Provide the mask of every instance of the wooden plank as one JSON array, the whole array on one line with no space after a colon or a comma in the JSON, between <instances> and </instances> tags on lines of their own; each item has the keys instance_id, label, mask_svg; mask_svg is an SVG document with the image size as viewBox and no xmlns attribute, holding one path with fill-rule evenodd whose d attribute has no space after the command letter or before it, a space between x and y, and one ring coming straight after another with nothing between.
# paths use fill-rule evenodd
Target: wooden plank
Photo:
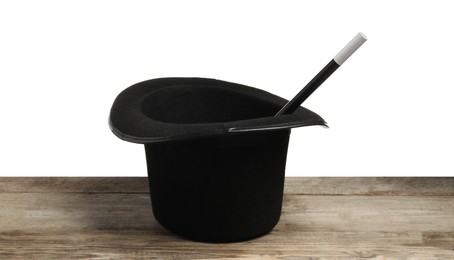
<instances>
[{"instance_id":1,"label":"wooden plank","mask_svg":"<svg viewBox=\"0 0 454 260\"><path fill-rule=\"evenodd\" d=\"M0 256L4 259L160 259L204 259L345 259L453 259L454 255L452 250L435 247L424 239L420 233L371 233L309 232L305 232L296 238L291 236L281 237L281 241L267 239L270 235L247 243L221 244L205 244L179 240L170 240L165 237L158 237L136 232L86 232L82 233L60 234L22 234L13 240L7 238L1 242Z\"/></svg>"},{"instance_id":2,"label":"wooden plank","mask_svg":"<svg viewBox=\"0 0 454 260\"><path fill-rule=\"evenodd\" d=\"M422 195L445 196L454 196L454 177L422 177L410 178L388 177L354 177L350 178L342 177L287 177L285 185L285 193L290 194L313 195ZM4 177L0 179L0 192L32 192L36 193L43 192L53 192L66 193L70 192L93 193L148 193L148 181L146 177L71 177L67 178L49 177L30 178Z\"/></svg>"},{"instance_id":3,"label":"wooden plank","mask_svg":"<svg viewBox=\"0 0 454 260\"><path fill-rule=\"evenodd\" d=\"M30 177L26 178L22 177L0 177L0 193L12 192L17 193L23 192L28 193L71 193L75 192L80 193L148 193L148 179L145 177Z\"/></svg>"},{"instance_id":4,"label":"wooden plank","mask_svg":"<svg viewBox=\"0 0 454 260\"><path fill-rule=\"evenodd\" d=\"M286 179L285 188L285 194L299 194L304 195L308 194L325 195L422 195L445 196L454 196L454 177L303 177L292 177Z\"/></svg>"},{"instance_id":5,"label":"wooden plank","mask_svg":"<svg viewBox=\"0 0 454 260\"><path fill-rule=\"evenodd\" d=\"M148 194L142 188L144 178L128 178L120 180L106 180L100 185L100 178L51 178L44 180L17 179L16 187L38 183L38 192L18 192L10 187L13 192L0 192L0 259L211 259L441 259L454 259L454 197L443 191L441 196L436 196L425 183L425 193L429 195L408 196L408 191L402 196L396 196L384 189L358 187L358 190L369 190L382 192L386 196L353 195L357 190L347 190L355 181L342 180L340 185L348 195L329 195L330 190L322 191L322 182L332 189L336 179L322 180L311 190L297 185L306 182L294 177L290 181L294 193L285 195L281 221L269 235L250 241L228 244L212 244L187 241L173 235L160 226L153 218ZM129 179L142 180L135 194L133 185L125 184ZM387 187L398 187L402 181L397 184L386 182ZM82 185L72 189L69 183ZM418 185L406 185L411 190ZM299 194L306 192L312 193L307 195ZM115 189L115 182L120 186ZM49 193L44 187L49 186Z\"/></svg>"},{"instance_id":6,"label":"wooden plank","mask_svg":"<svg viewBox=\"0 0 454 260\"><path fill-rule=\"evenodd\" d=\"M410 231L416 228L421 231L454 231L454 199L449 196L329 196L313 195L309 196L291 195L285 195L285 202L281 219L286 223L306 224L298 228L308 231ZM55 231L102 230L153 230L157 227L152 214L150 199L147 194L95 194L15 193L0 193L1 204L0 219L1 232L9 232L18 230L35 231Z\"/></svg>"}]
</instances>

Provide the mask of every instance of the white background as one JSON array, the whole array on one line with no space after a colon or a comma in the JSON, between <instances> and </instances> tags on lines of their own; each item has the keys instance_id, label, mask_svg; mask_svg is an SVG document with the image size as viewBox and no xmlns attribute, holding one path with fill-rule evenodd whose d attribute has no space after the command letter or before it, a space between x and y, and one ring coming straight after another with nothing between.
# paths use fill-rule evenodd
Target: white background
<instances>
[{"instance_id":1,"label":"white background","mask_svg":"<svg viewBox=\"0 0 454 260\"><path fill-rule=\"evenodd\" d=\"M454 174L454 101L454 29L453 8L449 1L272 1L123 1L25 1L16 0L0 2L0 176L146 176L144 147L119 140L109 130L107 120L111 104L119 92L137 82L153 78L169 76L194 76L215 78L257 87L288 99L292 98L358 31L364 32L370 39L303 104L322 116L330 126L329 130L318 127L299 128L292 131L287 167L287 176L437 176Z\"/></svg>"}]
</instances>

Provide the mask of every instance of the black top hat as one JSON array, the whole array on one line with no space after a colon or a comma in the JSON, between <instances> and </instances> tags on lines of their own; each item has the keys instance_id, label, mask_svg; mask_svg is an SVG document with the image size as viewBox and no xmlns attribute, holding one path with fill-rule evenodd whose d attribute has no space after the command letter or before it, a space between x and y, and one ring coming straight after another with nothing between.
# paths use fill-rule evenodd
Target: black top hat
<instances>
[{"instance_id":1,"label":"black top hat","mask_svg":"<svg viewBox=\"0 0 454 260\"><path fill-rule=\"evenodd\" d=\"M199 78L165 78L145 81L129 87L118 96L112 107L109 123L112 130L119 138L127 141L145 144L150 190L153 212L157 221L174 233L193 240L211 242L230 242L246 240L266 234L277 224L281 213L287 149L291 128L314 125L326 125L325 121L315 113L299 105L326 80L348 57L366 41L365 35L360 33L303 88L290 102L277 96L255 88L219 80Z\"/></svg>"},{"instance_id":2,"label":"black top hat","mask_svg":"<svg viewBox=\"0 0 454 260\"><path fill-rule=\"evenodd\" d=\"M325 121L318 115L302 107L298 108L293 114L274 116L287 102L283 99L267 92L254 88L218 80L198 78L163 78L141 82L126 89L117 97L111 110L110 125L113 132L120 138L127 141L145 144L150 190L153 212L156 220L170 231L192 240L211 242L232 242L250 239L268 233L280 219L288 142L291 128L312 125L326 125Z\"/></svg>"},{"instance_id":3,"label":"black top hat","mask_svg":"<svg viewBox=\"0 0 454 260\"><path fill-rule=\"evenodd\" d=\"M227 135L235 132L276 130L315 125L326 125L325 121L317 114L301 106L291 115L274 116L288 101L263 90L234 83L214 79L196 78L161 78L140 82L126 89L117 97L112 107L109 122L113 133L123 140L138 143L147 143L198 138L213 136Z\"/></svg>"}]
</instances>

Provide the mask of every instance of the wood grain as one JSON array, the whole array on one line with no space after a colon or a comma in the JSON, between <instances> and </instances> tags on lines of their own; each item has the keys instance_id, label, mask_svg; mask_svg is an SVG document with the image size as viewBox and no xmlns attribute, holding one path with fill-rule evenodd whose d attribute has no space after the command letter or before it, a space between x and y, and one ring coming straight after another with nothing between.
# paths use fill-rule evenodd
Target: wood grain
<instances>
[{"instance_id":1,"label":"wood grain","mask_svg":"<svg viewBox=\"0 0 454 260\"><path fill-rule=\"evenodd\" d=\"M280 222L270 234L254 240L239 243L223 244L211 244L186 241L168 232L155 221L152 214L146 178L0 178L0 259L289 259L454 259L454 211L453 178L287 178L283 210Z\"/></svg>"},{"instance_id":2,"label":"wood grain","mask_svg":"<svg viewBox=\"0 0 454 260\"><path fill-rule=\"evenodd\" d=\"M390 177L365 177L361 178L329 177L286 177L285 194L313 195L419 195L454 196L454 178L450 177L414 177L410 178ZM85 193L148 193L148 182L146 177L73 177L69 178L43 177L26 178L16 177L2 177L0 183L0 192L18 193L22 192L27 193L49 193L53 192L64 193L78 192Z\"/></svg>"}]
</instances>

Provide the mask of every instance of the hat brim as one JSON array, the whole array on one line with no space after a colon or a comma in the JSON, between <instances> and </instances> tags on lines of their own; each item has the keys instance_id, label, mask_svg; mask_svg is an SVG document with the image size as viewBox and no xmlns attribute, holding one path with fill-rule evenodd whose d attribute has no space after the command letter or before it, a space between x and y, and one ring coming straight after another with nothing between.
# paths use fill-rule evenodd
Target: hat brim
<instances>
[{"instance_id":1,"label":"hat brim","mask_svg":"<svg viewBox=\"0 0 454 260\"><path fill-rule=\"evenodd\" d=\"M219 80L203 78L161 78L140 82L126 89L118 95L112 106L109 119L109 125L113 133L122 140L141 144L159 142L185 140L243 132L268 131L316 125L327 126L326 122L317 114L303 107L299 107L294 113L288 115L274 116L288 101L280 97L259 89L234 83Z\"/></svg>"}]
</instances>

